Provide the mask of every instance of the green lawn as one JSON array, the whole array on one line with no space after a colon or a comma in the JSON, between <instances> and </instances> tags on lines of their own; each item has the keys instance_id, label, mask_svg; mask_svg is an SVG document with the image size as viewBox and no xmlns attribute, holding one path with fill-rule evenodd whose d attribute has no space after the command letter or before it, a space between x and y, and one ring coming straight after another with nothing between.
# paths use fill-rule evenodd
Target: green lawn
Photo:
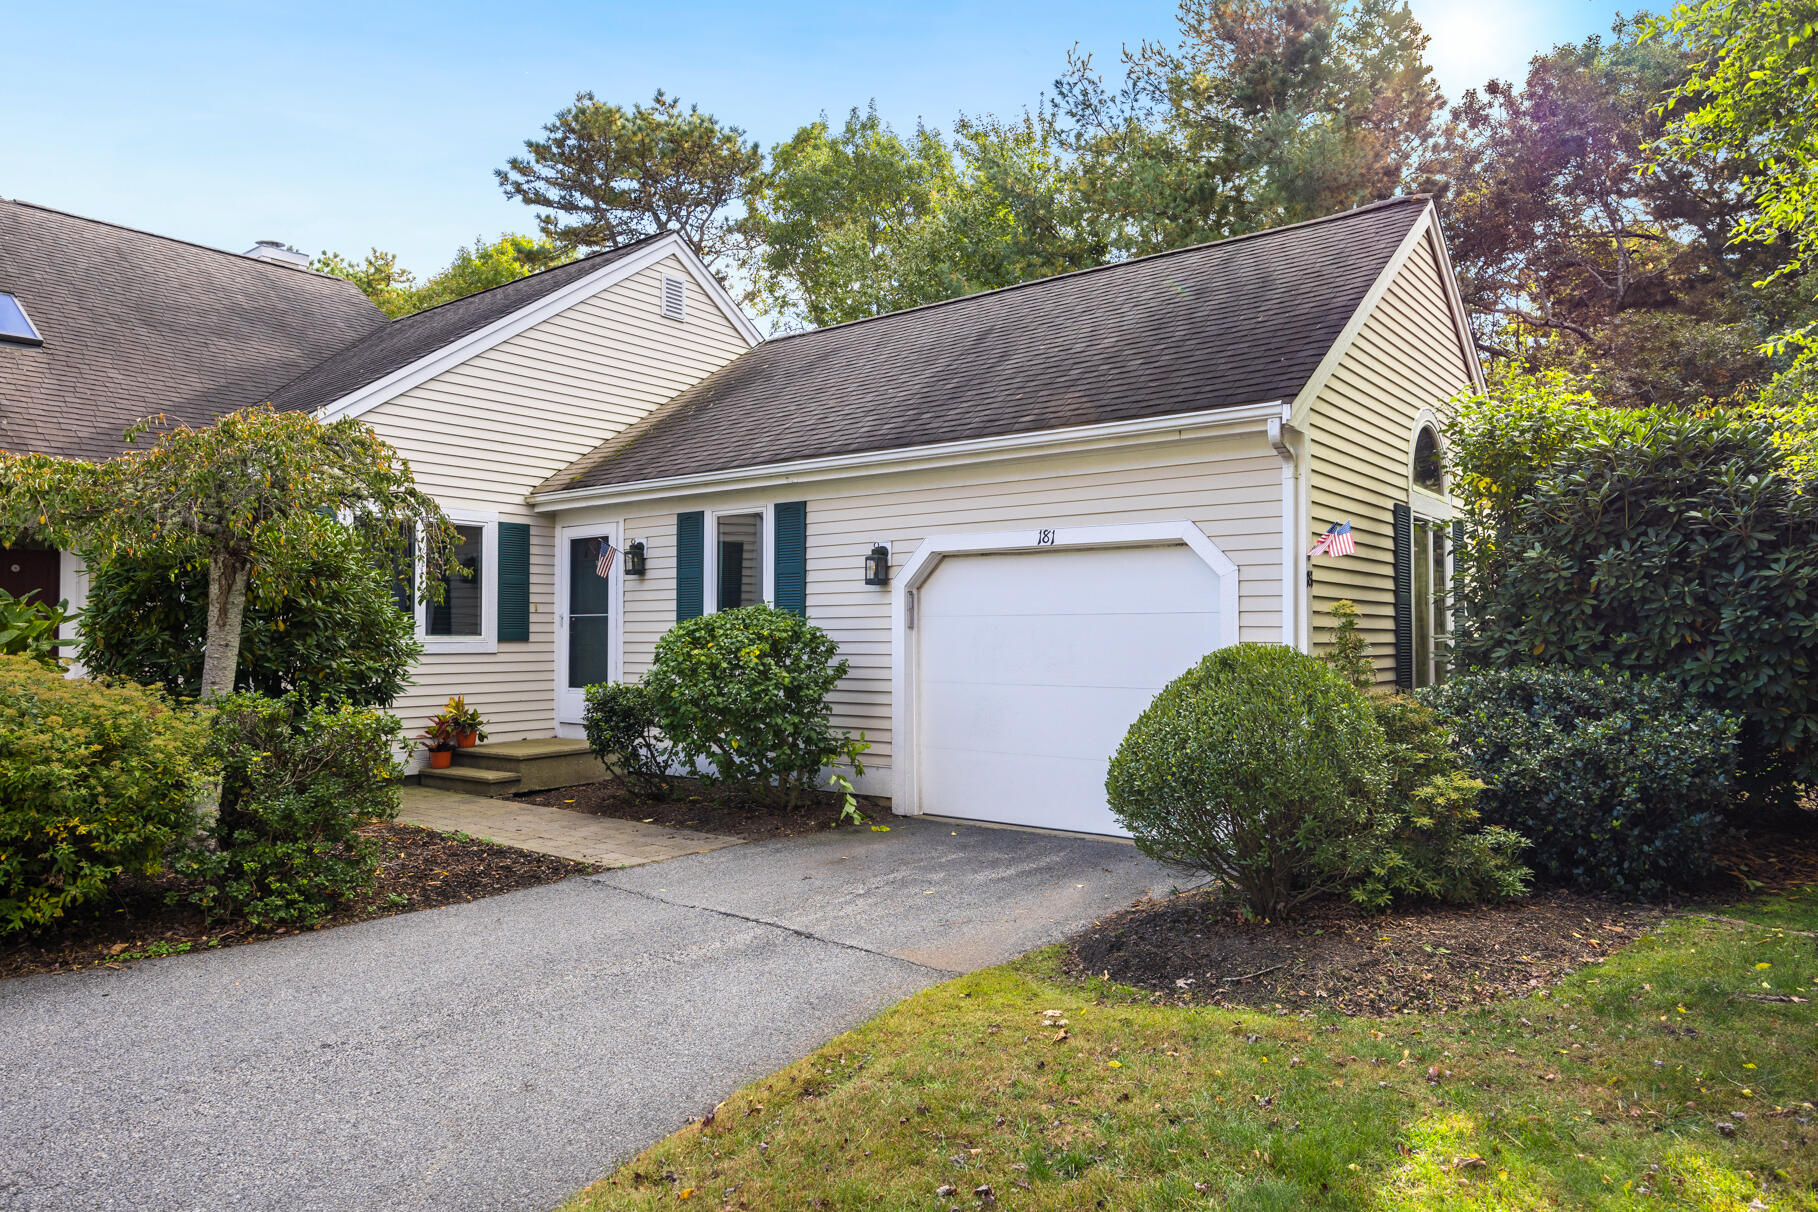
<instances>
[{"instance_id":1,"label":"green lawn","mask_svg":"<svg viewBox=\"0 0 1818 1212\"><path fill-rule=\"evenodd\" d=\"M1685 916L1546 993L1462 1014L1381 1019L1305 1018L1159 1005L1127 988L1063 976L1052 950L943 984L904 1001L802 1061L734 1094L706 1124L684 1127L576 1197L565 1211L686 1207L770 1209L997 1208L1011 1209L1594 1208L1818 1208L1818 1046L1813 1001L1755 1001L1773 996L1818 999L1818 939L1794 932L1818 929L1818 888L1721 910L1752 925Z\"/></svg>"}]
</instances>

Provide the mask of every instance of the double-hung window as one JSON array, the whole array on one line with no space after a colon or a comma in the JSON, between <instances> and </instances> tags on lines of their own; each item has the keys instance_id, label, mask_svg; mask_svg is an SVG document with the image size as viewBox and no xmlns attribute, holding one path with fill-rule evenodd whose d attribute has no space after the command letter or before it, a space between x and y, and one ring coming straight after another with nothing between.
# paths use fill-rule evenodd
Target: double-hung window
<instances>
[{"instance_id":1,"label":"double-hung window","mask_svg":"<svg viewBox=\"0 0 1818 1212\"><path fill-rule=\"evenodd\" d=\"M769 510L763 507L714 511L710 516L706 571L709 578L707 600L713 610L727 610L770 601Z\"/></svg>"},{"instance_id":2,"label":"double-hung window","mask_svg":"<svg viewBox=\"0 0 1818 1212\"><path fill-rule=\"evenodd\" d=\"M418 631L426 652L497 652L498 521L495 513L468 510L446 509L459 538L441 582L440 600L417 605Z\"/></svg>"}]
</instances>

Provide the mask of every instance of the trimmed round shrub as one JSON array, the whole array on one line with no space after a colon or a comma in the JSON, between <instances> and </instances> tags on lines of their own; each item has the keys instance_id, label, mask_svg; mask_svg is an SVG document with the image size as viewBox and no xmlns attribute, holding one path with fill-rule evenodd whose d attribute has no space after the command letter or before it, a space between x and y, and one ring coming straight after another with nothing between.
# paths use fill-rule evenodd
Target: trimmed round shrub
<instances>
[{"instance_id":1,"label":"trimmed round shrub","mask_svg":"<svg viewBox=\"0 0 1818 1212\"><path fill-rule=\"evenodd\" d=\"M667 766L655 735L656 713L649 687L643 683L601 683L585 688L584 727L592 754L614 772L624 789L635 795L658 798L668 792Z\"/></svg>"},{"instance_id":2,"label":"trimmed round shrub","mask_svg":"<svg viewBox=\"0 0 1818 1212\"><path fill-rule=\"evenodd\" d=\"M0 934L39 927L100 896L122 872L150 873L158 869L168 848L196 829L195 801L203 779L204 726L193 713L175 707L157 690L71 678L26 656L0 656Z\"/></svg>"},{"instance_id":3,"label":"trimmed round shrub","mask_svg":"<svg viewBox=\"0 0 1818 1212\"><path fill-rule=\"evenodd\" d=\"M848 669L832 637L794 613L767 605L752 605L679 622L656 644L653 665L643 678L670 761L759 803L794 806L816 785L821 771L844 760L858 769L858 757L869 745L832 727L829 695Z\"/></svg>"},{"instance_id":4,"label":"trimmed round shrub","mask_svg":"<svg viewBox=\"0 0 1818 1212\"><path fill-rule=\"evenodd\" d=\"M323 526L309 531L306 550L287 561L281 577L258 575L249 585L235 689L273 696L296 693L312 701L332 700L362 706L390 706L408 683L409 668L420 652L413 613L398 607L391 573L379 567L360 538L343 527ZM82 619L81 661L91 673L161 684L178 697L195 697L201 681L209 568L166 553L114 556L95 571Z\"/></svg>"},{"instance_id":5,"label":"trimmed round shrub","mask_svg":"<svg viewBox=\"0 0 1818 1212\"><path fill-rule=\"evenodd\" d=\"M1211 873L1230 884L1251 913L1278 918L1309 896L1339 889L1356 877L1372 845L1374 806L1384 792L1383 735L1365 696L1319 659L1283 647L1244 644L1214 652L1163 689L1134 723L1110 763L1106 792L1113 812L1145 853L1162 861Z\"/></svg>"},{"instance_id":6,"label":"trimmed round shrub","mask_svg":"<svg viewBox=\"0 0 1818 1212\"><path fill-rule=\"evenodd\" d=\"M1522 667L1513 669L1469 671L1416 694L1446 720L1467 767L1488 784L1481 807L1487 822L1515 830L1531 843L1524 857L1545 879L1581 889L1651 899L1701 881L1713 872L1712 846L1724 831L1724 811L1733 792L1738 732L1737 718L1699 704L1669 682L1584 670Z\"/></svg>"},{"instance_id":7,"label":"trimmed round shrub","mask_svg":"<svg viewBox=\"0 0 1818 1212\"><path fill-rule=\"evenodd\" d=\"M179 861L179 871L195 885L190 898L210 914L240 915L257 925L313 922L369 887L379 862L375 846L356 832L363 825L397 815L402 725L383 711L308 703L296 696L274 698L242 693L216 700L208 748L221 776L221 809L213 827L214 850L194 849Z\"/></svg>"}]
</instances>

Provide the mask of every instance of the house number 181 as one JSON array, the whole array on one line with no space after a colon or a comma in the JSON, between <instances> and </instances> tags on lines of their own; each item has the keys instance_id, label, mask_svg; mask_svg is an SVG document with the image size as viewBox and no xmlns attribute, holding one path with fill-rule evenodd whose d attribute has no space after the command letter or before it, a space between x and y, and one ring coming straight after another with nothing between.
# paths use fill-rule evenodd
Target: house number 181
<instances>
[{"instance_id":1,"label":"house number 181","mask_svg":"<svg viewBox=\"0 0 1818 1212\"><path fill-rule=\"evenodd\" d=\"M1038 529L1037 546L1055 545L1057 531L1052 529Z\"/></svg>"}]
</instances>

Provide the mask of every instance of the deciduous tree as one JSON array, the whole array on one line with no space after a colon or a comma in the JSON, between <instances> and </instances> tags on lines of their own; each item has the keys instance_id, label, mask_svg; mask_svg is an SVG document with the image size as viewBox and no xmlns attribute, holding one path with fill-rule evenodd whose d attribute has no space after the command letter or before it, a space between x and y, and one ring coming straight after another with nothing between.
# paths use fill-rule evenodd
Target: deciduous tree
<instances>
[{"instance_id":1,"label":"deciduous tree","mask_svg":"<svg viewBox=\"0 0 1818 1212\"><path fill-rule=\"evenodd\" d=\"M415 533L424 567L423 593L433 593L458 535L438 505L415 486L408 463L366 427L350 417L324 424L303 413L274 411L269 406L240 410L205 428L165 427L153 445L100 463L0 450L0 546L28 536L75 548L93 566L113 555L163 551L208 568L208 603L200 695L205 699L232 692L250 576L257 570L274 586L310 547L306 532L331 514L358 528L371 549L402 561ZM129 439L144 435L159 418L129 430Z\"/></svg>"}]
</instances>

